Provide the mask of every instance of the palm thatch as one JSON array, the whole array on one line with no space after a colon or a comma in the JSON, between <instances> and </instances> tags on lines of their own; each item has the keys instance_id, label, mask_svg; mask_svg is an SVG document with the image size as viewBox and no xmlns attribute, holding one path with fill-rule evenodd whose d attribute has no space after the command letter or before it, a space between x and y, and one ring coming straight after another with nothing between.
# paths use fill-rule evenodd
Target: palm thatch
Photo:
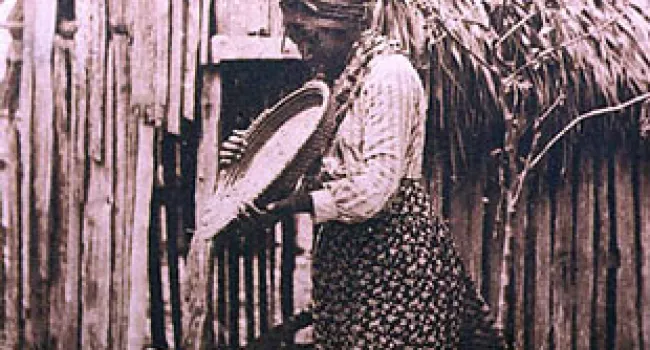
<instances>
[{"instance_id":1,"label":"palm thatch","mask_svg":"<svg viewBox=\"0 0 650 350\"><path fill-rule=\"evenodd\" d=\"M552 134L582 113L595 109L618 104L650 90L650 11L644 0L626 1L602 0L557 0L551 1L533 0L454 0L450 1L418 1L427 14L431 43L430 87L433 100L433 127L439 130L446 130L461 153L466 135L492 129L495 125L513 132L503 140L496 140L504 148L511 141L526 139L530 142L533 133L540 131L542 121L547 123ZM640 115L637 109L635 117Z\"/></svg>"}]
</instances>

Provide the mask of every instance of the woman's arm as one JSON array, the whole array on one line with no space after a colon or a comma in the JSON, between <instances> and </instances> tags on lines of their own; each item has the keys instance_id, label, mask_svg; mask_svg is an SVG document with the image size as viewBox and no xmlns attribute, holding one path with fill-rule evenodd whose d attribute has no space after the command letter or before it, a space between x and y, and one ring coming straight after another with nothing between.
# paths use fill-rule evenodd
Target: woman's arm
<instances>
[{"instance_id":1,"label":"woman's arm","mask_svg":"<svg viewBox=\"0 0 650 350\"><path fill-rule=\"evenodd\" d=\"M413 120L421 117L418 105L423 93L419 77L407 59L399 54L384 57L374 65L362 92L363 105L367 106L363 132L361 169L353 175L325 183L323 189L311 193L314 205L314 216L316 222L336 220L348 223L360 222L372 217L383 208L391 196L397 189L405 171L405 155Z\"/></svg>"}]
</instances>

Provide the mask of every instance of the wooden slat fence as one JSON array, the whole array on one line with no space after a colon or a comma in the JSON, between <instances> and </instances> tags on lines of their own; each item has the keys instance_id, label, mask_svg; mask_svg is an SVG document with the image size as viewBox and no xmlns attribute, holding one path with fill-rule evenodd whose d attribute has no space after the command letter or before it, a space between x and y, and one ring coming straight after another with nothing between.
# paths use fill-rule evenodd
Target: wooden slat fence
<instances>
[{"instance_id":1,"label":"wooden slat fence","mask_svg":"<svg viewBox=\"0 0 650 350\"><path fill-rule=\"evenodd\" d=\"M594 122L596 126L584 128L582 132L550 154L545 166L529 179L525 199L519 206L515 222L514 263L510 274L514 282L508 296L511 307L506 325L506 336L518 349L578 349L593 348L640 349L648 347L649 302L648 281L650 270L647 245L650 241L648 222L649 140L640 138L634 123L622 134L597 126L606 124ZM501 237L493 237L494 213L493 204L497 199L494 184L497 174L476 161L463 172L451 167L443 151L429 166L440 168L443 175L431 178L432 187L450 186L437 193L450 193L449 198L440 198L459 248L473 277L479 282L483 294L492 305L497 305L500 251L503 243ZM469 148L469 153L480 152L473 157L489 159L489 150Z\"/></svg>"},{"instance_id":2,"label":"wooden slat fence","mask_svg":"<svg viewBox=\"0 0 650 350\"><path fill-rule=\"evenodd\" d=\"M309 340L309 333L282 332L282 325L303 324L307 317L291 317L309 302L309 229L303 220L287 219L270 232L248 232L208 245L199 253L201 278L189 281L186 257L204 200L216 187L218 145L232 129L246 127L251 118L301 84L307 74L292 52L280 52L281 17L276 1L196 0L191 1L63 0L49 4L34 0L21 0L9 18L24 25L14 28L7 73L0 90L0 348L104 349L180 348L183 336L197 330L199 344L236 348L271 340L275 346L300 346ZM591 124L551 151L543 166L530 176L515 219L514 257L505 335L519 349L607 348L628 349L650 348L650 141L639 137L638 125L631 121L620 127L608 120ZM447 136L433 132L434 147L428 151L426 169L436 210L447 219L468 267L483 295L495 306L498 295L503 238L499 233L498 174L484 135L467 144L465 159L449 151ZM181 324L188 288L203 290L199 304L207 308L200 329Z\"/></svg>"}]
</instances>

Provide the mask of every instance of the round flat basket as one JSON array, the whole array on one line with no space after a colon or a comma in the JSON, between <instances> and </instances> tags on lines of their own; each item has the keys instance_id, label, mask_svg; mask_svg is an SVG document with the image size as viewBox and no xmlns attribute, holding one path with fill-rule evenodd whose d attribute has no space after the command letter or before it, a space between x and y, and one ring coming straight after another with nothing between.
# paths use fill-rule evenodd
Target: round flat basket
<instances>
[{"instance_id":1,"label":"round flat basket","mask_svg":"<svg viewBox=\"0 0 650 350\"><path fill-rule=\"evenodd\" d=\"M297 182L311 164L323 151L335 128L335 120L326 113L330 93L327 84L319 81L311 81L281 100L274 106L260 115L247 130L245 136L248 145L241 159L220 173L215 194L204 204L205 211L200 214L200 224L197 231L198 236L207 239L213 238L226 228L237 216L238 209L243 203L254 202L259 206L284 198L292 192Z\"/></svg>"}]
</instances>

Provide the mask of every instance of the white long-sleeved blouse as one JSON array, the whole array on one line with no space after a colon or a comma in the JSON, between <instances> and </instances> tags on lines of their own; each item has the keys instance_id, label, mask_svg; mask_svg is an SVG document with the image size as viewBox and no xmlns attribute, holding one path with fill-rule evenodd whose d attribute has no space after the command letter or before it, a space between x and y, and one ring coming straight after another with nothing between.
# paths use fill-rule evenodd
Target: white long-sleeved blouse
<instances>
[{"instance_id":1,"label":"white long-sleeved blouse","mask_svg":"<svg viewBox=\"0 0 650 350\"><path fill-rule=\"evenodd\" d=\"M324 188L311 193L314 205L314 222L319 223L334 220L346 223L355 223L367 220L383 209L397 189L402 178L410 178L417 179L421 177L427 103L421 80L408 58L400 54L378 55L369 64L369 71L362 86L360 96L356 98L339 127L331 148L324 157L321 171L333 180L324 183Z\"/></svg>"}]
</instances>

